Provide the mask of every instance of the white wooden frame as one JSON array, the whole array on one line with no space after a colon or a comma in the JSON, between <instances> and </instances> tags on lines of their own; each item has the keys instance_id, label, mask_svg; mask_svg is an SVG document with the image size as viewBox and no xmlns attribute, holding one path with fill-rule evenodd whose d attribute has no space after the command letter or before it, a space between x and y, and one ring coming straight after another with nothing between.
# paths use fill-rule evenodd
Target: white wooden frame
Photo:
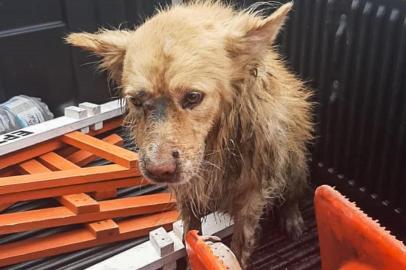
<instances>
[{"instance_id":1,"label":"white wooden frame","mask_svg":"<svg viewBox=\"0 0 406 270\"><path fill-rule=\"evenodd\" d=\"M173 226L173 231L168 233L162 228L150 232L150 240L114 256L86 269L89 270L153 270L161 268L165 270L172 270L176 269L176 261L186 256L186 250L182 241L183 231L181 221L176 221ZM232 227L233 223L231 219L228 215L215 213L217 214L211 214L202 219L202 227L203 235L215 235L221 238L228 236L232 234ZM173 251L168 254L167 249L173 242ZM160 243L155 240L157 239L165 239ZM169 237L173 241L167 242ZM164 255L161 258L160 254ZM157 234L154 236L155 231Z\"/></svg>"},{"instance_id":2,"label":"white wooden frame","mask_svg":"<svg viewBox=\"0 0 406 270\"><path fill-rule=\"evenodd\" d=\"M103 121L122 115L123 111L124 100L115 100L99 105L92 104L87 102L81 104L77 107L73 106L65 108L65 116L60 117L35 125L24 128L5 134L0 135L0 156L28 147L33 145L62 135L79 129L83 132L88 132L89 128L100 129Z\"/></svg>"}]
</instances>

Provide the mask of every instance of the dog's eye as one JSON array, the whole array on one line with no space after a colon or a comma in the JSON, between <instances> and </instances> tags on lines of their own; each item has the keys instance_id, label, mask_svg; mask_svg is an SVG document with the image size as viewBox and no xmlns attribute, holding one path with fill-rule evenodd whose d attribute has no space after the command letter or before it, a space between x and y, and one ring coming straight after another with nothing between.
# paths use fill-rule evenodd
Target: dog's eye
<instances>
[{"instance_id":1,"label":"dog's eye","mask_svg":"<svg viewBox=\"0 0 406 270\"><path fill-rule=\"evenodd\" d=\"M203 98L203 93L197 91L193 91L188 93L184 96L184 97L182 101L182 108L184 109L188 108L191 109L197 105L200 104Z\"/></svg>"},{"instance_id":2,"label":"dog's eye","mask_svg":"<svg viewBox=\"0 0 406 270\"><path fill-rule=\"evenodd\" d=\"M141 100L135 97L130 97L129 100L133 105L137 107L141 107L142 105L142 104Z\"/></svg>"},{"instance_id":3,"label":"dog's eye","mask_svg":"<svg viewBox=\"0 0 406 270\"><path fill-rule=\"evenodd\" d=\"M143 105L142 96L133 96L129 95L126 97L128 102L137 107L141 107Z\"/></svg>"}]
</instances>

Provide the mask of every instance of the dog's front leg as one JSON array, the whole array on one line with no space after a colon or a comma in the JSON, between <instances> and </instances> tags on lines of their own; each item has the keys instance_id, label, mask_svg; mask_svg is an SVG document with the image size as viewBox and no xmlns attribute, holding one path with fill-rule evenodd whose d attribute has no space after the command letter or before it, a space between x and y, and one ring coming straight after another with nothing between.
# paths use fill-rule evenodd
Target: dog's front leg
<instances>
[{"instance_id":1,"label":"dog's front leg","mask_svg":"<svg viewBox=\"0 0 406 270\"><path fill-rule=\"evenodd\" d=\"M239 260L241 264L242 269L246 269L248 262L248 260L255 246L256 242L256 233L259 226L259 221L262 214L265 201L260 194L256 193L252 194L248 200L242 200L246 203L241 210L234 214L234 222L233 235L231 244L231 248L234 253Z\"/></svg>"},{"instance_id":2,"label":"dog's front leg","mask_svg":"<svg viewBox=\"0 0 406 270\"><path fill-rule=\"evenodd\" d=\"M191 230L198 230L201 234L201 221L200 217L196 217L187 205L183 204L179 208L181 216L183 223L183 235L185 236L188 231Z\"/></svg>"}]
</instances>

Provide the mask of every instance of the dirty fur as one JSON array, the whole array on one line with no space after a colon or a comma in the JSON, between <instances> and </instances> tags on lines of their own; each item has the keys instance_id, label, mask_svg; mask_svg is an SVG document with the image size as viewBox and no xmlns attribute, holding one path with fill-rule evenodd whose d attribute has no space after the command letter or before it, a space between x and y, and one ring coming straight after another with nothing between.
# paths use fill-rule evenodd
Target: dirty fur
<instances>
[{"instance_id":1,"label":"dirty fur","mask_svg":"<svg viewBox=\"0 0 406 270\"><path fill-rule=\"evenodd\" d=\"M235 219L234 232L231 247L245 269L253 248L259 220L266 206L278 212L282 228L293 238L300 237L303 221L298 208L298 201L305 188L308 171L306 160L307 154L306 145L312 138L310 91L285 66L272 45L292 5L287 3L267 18L253 9L238 11L231 6L215 1L192 1L186 4L164 8L135 30L102 30L97 33L75 33L68 36L66 41L101 56L101 68L106 69L122 90L122 94L127 100L126 122L140 148L140 169L144 173L147 160L158 159L164 162L169 152L176 148L179 152L177 182L169 185L176 196L186 230L199 227L201 217L210 212L217 211L228 213ZM160 119L156 119L137 103L165 98L165 110ZM196 89L204 93L204 101L190 109L184 109L179 105L190 89Z\"/></svg>"}]
</instances>

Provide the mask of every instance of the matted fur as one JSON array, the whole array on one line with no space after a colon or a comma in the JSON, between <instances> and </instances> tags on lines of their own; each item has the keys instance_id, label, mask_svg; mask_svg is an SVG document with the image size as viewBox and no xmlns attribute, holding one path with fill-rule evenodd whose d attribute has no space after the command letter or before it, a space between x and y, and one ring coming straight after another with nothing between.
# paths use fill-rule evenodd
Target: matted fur
<instances>
[{"instance_id":1,"label":"matted fur","mask_svg":"<svg viewBox=\"0 0 406 270\"><path fill-rule=\"evenodd\" d=\"M179 164L179 184L170 186L177 198L186 230L198 226L200 217L212 211L228 212L235 220L232 248L244 267L255 242L255 234L259 219L266 205L279 210L282 225L286 231L294 236L299 236L303 222L296 204L306 185L307 170L306 159L306 145L312 137L310 93L303 83L287 70L272 45L292 4L284 5L269 17L265 18L253 10L236 11L230 6L214 1L194 1L190 3L161 10L144 24L134 31L120 30L104 30L95 34L83 33L70 35L66 41L102 56L101 66L109 71L112 77L120 86L125 97L135 97L142 88L152 98L165 98L169 104L164 119L155 120L129 101L126 121L140 147L140 166L144 173L144 157L160 159L173 149L180 149L181 157ZM194 110L182 110L177 103L188 89L198 89L205 93L205 99Z\"/></svg>"}]
</instances>

